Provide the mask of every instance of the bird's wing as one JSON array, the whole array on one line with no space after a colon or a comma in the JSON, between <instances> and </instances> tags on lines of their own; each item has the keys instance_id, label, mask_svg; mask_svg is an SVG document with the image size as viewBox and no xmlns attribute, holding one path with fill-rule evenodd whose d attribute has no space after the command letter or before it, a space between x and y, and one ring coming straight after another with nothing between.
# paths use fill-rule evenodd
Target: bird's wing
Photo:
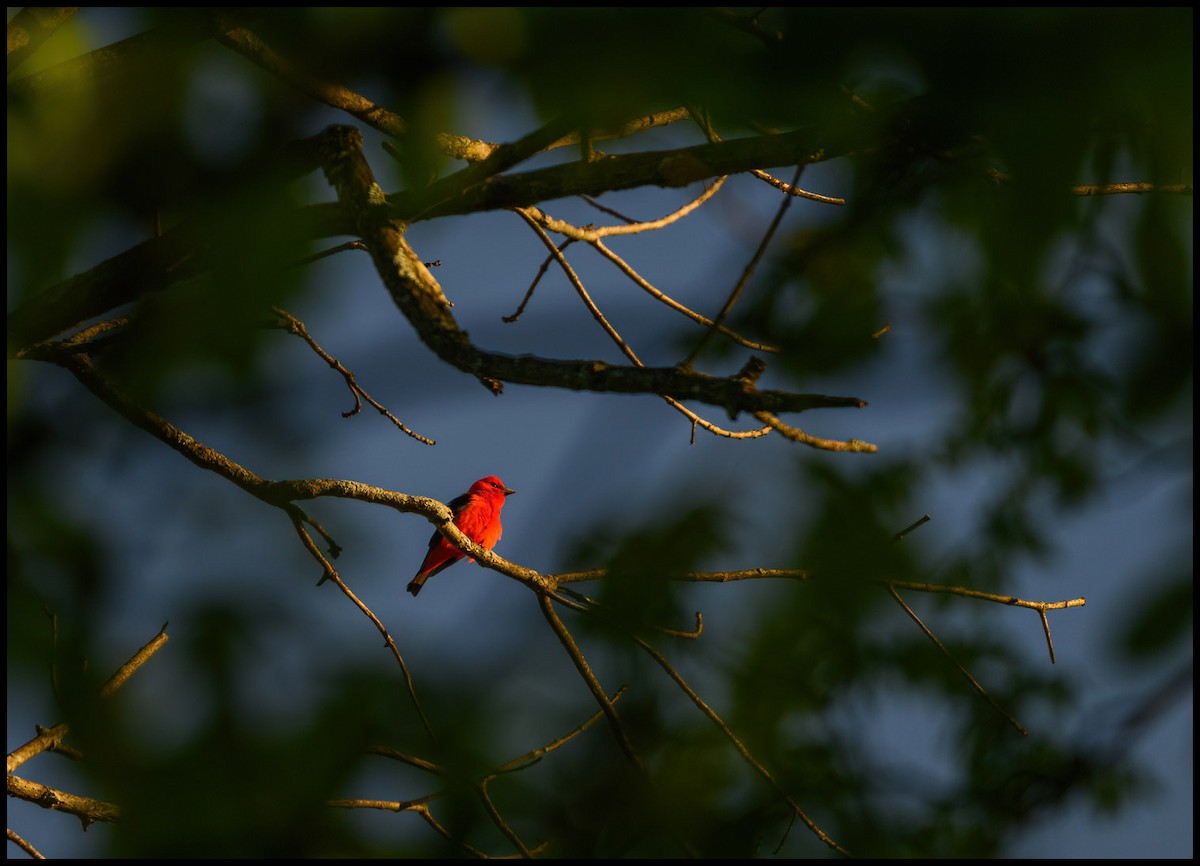
<instances>
[{"instance_id":1,"label":"bird's wing","mask_svg":"<svg viewBox=\"0 0 1200 866\"><path fill-rule=\"evenodd\" d=\"M456 519L471 498L468 493L464 493L449 501L446 505L450 508ZM439 530L435 529L431 537L428 545L431 550L442 536Z\"/></svg>"}]
</instances>

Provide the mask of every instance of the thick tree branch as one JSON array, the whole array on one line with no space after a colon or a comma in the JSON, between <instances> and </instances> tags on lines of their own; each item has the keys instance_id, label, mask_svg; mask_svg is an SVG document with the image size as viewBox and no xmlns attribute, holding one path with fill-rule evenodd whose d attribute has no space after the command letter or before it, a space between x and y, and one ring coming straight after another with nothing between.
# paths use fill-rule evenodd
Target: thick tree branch
<instances>
[{"instance_id":1,"label":"thick tree branch","mask_svg":"<svg viewBox=\"0 0 1200 866\"><path fill-rule=\"evenodd\" d=\"M530 172L499 175L495 173L552 144L565 127L565 122L528 141L526 146L501 148L487 163L469 167L427 188L384 196L380 190L376 200L392 218L410 221L489 210L533 206L547 200L650 185L679 186L763 166L804 163L830 158L846 151L813 131L749 138L679 149L608 157L593 163L578 162ZM36 292L9 313L8 340L10 357L22 349L150 293L164 290L207 269L212 255L213 231L191 220L95 266L88 271ZM298 241L357 233L357 215L341 204L311 205L279 218ZM328 152L329 137L345 136L345 127L336 127L314 137L293 143L281 152L266 188L315 170Z\"/></svg>"},{"instance_id":2,"label":"thick tree branch","mask_svg":"<svg viewBox=\"0 0 1200 866\"><path fill-rule=\"evenodd\" d=\"M355 232L366 244L389 294L423 341L441 360L481 380L498 393L504 382L614 393L653 393L683 401L693 400L724 408L732 419L742 412L799 412L814 408L861 407L866 403L856 398L757 390L752 383L738 377L722 378L686 369L612 365L598 360L556 360L488 352L478 349L458 326L440 285L404 239L403 226L395 221L363 155L359 131L348 127L332 127L324 133L326 175L355 223Z\"/></svg>"},{"instance_id":3,"label":"thick tree branch","mask_svg":"<svg viewBox=\"0 0 1200 866\"><path fill-rule=\"evenodd\" d=\"M793 132L708 143L666 151L655 151L607 157L593 162L579 161L537 170L494 177L484 184L467 187L458 196L437 198L424 190L405 191L387 196L394 218L409 219L418 214L425 218L531 206L550 200L581 195L591 196L645 186L680 187L722 176L747 172L757 168L802 165L825 161L869 146L874 141L872 129L849 127L838 130L807 128Z\"/></svg>"}]
</instances>

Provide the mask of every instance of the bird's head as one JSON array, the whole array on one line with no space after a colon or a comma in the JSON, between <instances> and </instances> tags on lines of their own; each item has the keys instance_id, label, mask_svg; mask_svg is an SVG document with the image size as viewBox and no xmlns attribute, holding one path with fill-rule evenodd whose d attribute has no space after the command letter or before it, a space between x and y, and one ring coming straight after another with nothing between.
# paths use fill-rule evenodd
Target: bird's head
<instances>
[{"instance_id":1,"label":"bird's head","mask_svg":"<svg viewBox=\"0 0 1200 866\"><path fill-rule=\"evenodd\" d=\"M475 482L471 487L469 493L476 495L482 495L491 497L500 496L504 497L514 494L516 491L505 486L503 482L496 476L488 476Z\"/></svg>"}]
</instances>

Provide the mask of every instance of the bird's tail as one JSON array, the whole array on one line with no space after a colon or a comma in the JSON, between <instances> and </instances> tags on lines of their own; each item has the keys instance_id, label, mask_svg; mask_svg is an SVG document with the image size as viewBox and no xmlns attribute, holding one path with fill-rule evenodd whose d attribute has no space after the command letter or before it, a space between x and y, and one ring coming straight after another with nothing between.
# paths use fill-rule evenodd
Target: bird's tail
<instances>
[{"instance_id":1,"label":"bird's tail","mask_svg":"<svg viewBox=\"0 0 1200 866\"><path fill-rule=\"evenodd\" d=\"M413 578L407 586L407 591L416 597L429 575L424 573L420 573Z\"/></svg>"}]
</instances>

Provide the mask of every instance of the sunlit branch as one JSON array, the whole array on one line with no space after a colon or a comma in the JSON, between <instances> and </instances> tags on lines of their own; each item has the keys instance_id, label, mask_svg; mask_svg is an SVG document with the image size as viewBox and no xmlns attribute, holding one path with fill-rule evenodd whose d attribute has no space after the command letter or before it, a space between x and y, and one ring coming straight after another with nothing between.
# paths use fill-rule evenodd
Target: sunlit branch
<instances>
[{"instance_id":1,"label":"sunlit branch","mask_svg":"<svg viewBox=\"0 0 1200 866\"><path fill-rule=\"evenodd\" d=\"M784 437L820 450L839 451L862 453L876 453L878 449L876 445L856 439L846 440L832 440L814 436L806 432L797 426L784 424L774 414L767 412L755 412L755 417L783 435Z\"/></svg>"},{"instance_id":2,"label":"sunlit branch","mask_svg":"<svg viewBox=\"0 0 1200 866\"><path fill-rule=\"evenodd\" d=\"M1042 611L1064 609L1084 606L1087 600L1083 597L1051 602L1029 600L951 585L908 582L881 578L872 582L920 592L950 594ZM703 572L693 571L670 573L665 579L680 582L725 583L747 580L768 579L779 579L803 581L813 579L814 575L807 569L752 568L742 570ZM547 586L557 588L565 584L607 579L608 569L590 569L581 571L546 574L542 576Z\"/></svg>"},{"instance_id":3,"label":"sunlit branch","mask_svg":"<svg viewBox=\"0 0 1200 866\"><path fill-rule=\"evenodd\" d=\"M1043 611L1080 607L1086 605L1086 598L1080 597L1054 602L1044 602L1027 600L1012 596L997 594L956 586L911 582L895 580L885 580L880 582L893 586L916 591L934 593L945 593L985 600L1007 605L1023 607Z\"/></svg>"},{"instance_id":4,"label":"sunlit branch","mask_svg":"<svg viewBox=\"0 0 1200 866\"><path fill-rule=\"evenodd\" d=\"M46 859L44 855L34 846L10 828L6 828L7 836L8 841L12 842L17 845L28 855L33 859Z\"/></svg>"},{"instance_id":5,"label":"sunlit branch","mask_svg":"<svg viewBox=\"0 0 1200 866\"><path fill-rule=\"evenodd\" d=\"M370 252L365 244L360 240L352 240L337 245L302 258L293 264L297 266L311 264L342 252L352 250L357 250L365 252Z\"/></svg>"},{"instance_id":6,"label":"sunlit branch","mask_svg":"<svg viewBox=\"0 0 1200 866\"><path fill-rule=\"evenodd\" d=\"M143 665L166 644L169 639L165 622L158 634L142 647L124 664L113 675L101 688L100 693L101 698L108 698L116 691Z\"/></svg>"},{"instance_id":7,"label":"sunlit branch","mask_svg":"<svg viewBox=\"0 0 1200 866\"><path fill-rule=\"evenodd\" d=\"M1189 196L1193 194L1193 184L1161 184L1137 182L1127 182L1096 185L1086 185L1071 187L1072 194L1080 196L1091 196L1125 194L1141 194L1154 193L1177 194Z\"/></svg>"},{"instance_id":8,"label":"sunlit branch","mask_svg":"<svg viewBox=\"0 0 1200 866\"><path fill-rule=\"evenodd\" d=\"M824 195L805 190L797 186L795 181L790 184L759 168L748 171L751 175L763 181L790 196L805 198L824 203L842 205L846 203L843 198ZM710 142L718 142L722 140L714 129L706 112L694 108L689 111L689 115L700 128Z\"/></svg>"},{"instance_id":9,"label":"sunlit branch","mask_svg":"<svg viewBox=\"0 0 1200 866\"><path fill-rule=\"evenodd\" d=\"M800 569L784 569L754 568L737 571L705 572L689 571L669 574L669 579L674 581L695 582L710 582L721 583L766 578L776 578L798 580L808 580L811 576L810 572ZM550 586L556 587L569 583L605 579L608 574L607 569L593 569L589 570L545 575L544 578Z\"/></svg>"},{"instance_id":10,"label":"sunlit branch","mask_svg":"<svg viewBox=\"0 0 1200 866\"><path fill-rule=\"evenodd\" d=\"M646 186L679 186L764 166L805 163L832 158L850 147L848 139L831 148L815 130L715 143L674 150L612 156L595 163L573 164L496 176L494 172L531 155L534 146L544 141L546 129L428 187L386 197L364 165L339 174L356 182L342 191L341 204L310 205L291 214L291 230L296 239L355 233L365 241L376 237L377 223L537 205L551 199ZM150 293L164 290L209 268L217 254L212 248L213 233L199 220L188 220L83 272L31 295L9 313L8 338L10 355ZM280 154L276 171L281 180L298 177L334 160L362 161L360 132L344 127L333 127L319 135L289 144ZM371 244L377 268L383 267L375 241ZM500 365L499 356L483 355L491 365ZM367 216L370 229L360 223Z\"/></svg>"},{"instance_id":11,"label":"sunlit branch","mask_svg":"<svg viewBox=\"0 0 1200 866\"><path fill-rule=\"evenodd\" d=\"M37 735L14 750L7 755L7 772L11 773L27 761L41 753L56 751L63 740L69 732L69 726L65 723L60 723L48 729L37 725Z\"/></svg>"},{"instance_id":12,"label":"sunlit branch","mask_svg":"<svg viewBox=\"0 0 1200 866\"><path fill-rule=\"evenodd\" d=\"M603 314L591 298L578 275L566 260L561 251L553 242L535 219L523 210L517 210L518 215L522 216L547 247L564 272L570 282L593 317L601 326L618 347L636 367L645 368L641 361ZM749 438L763 435L766 431L761 430L741 432L727 431L704 419L682 405L678 400L666 395L660 395L671 406L697 424L714 433L733 438Z\"/></svg>"},{"instance_id":13,"label":"sunlit branch","mask_svg":"<svg viewBox=\"0 0 1200 866\"><path fill-rule=\"evenodd\" d=\"M7 791L9 796L32 803L52 811L60 811L78 817L85 829L93 822L117 823L122 817L122 810L114 804L58 790L17 776L10 772L7 776Z\"/></svg>"},{"instance_id":14,"label":"sunlit branch","mask_svg":"<svg viewBox=\"0 0 1200 866\"><path fill-rule=\"evenodd\" d=\"M69 726L64 722L49 728L43 728L39 726L37 736L8 754L7 759L7 772L12 772L33 757L46 751L59 751L63 740L69 732ZM140 668L167 643L168 637L165 624L160 631L117 670L102 687L99 694L101 698L109 698Z\"/></svg>"},{"instance_id":15,"label":"sunlit branch","mask_svg":"<svg viewBox=\"0 0 1200 866\"><path fill-rule=\"evenodd\" d=\"M50 810L68 813L80 818L84 828L95 821L114 822L121 818L121 809L113 804L61 791L14 775L14 771L30 759L46 751L60 751L63 739L69 734L69 724L61 723L51 728L38 727L36 736L7 755L8 794ZM135 673L167 643L166 625L144 645L109 678L99 691L100 699L109 699Z\"/></svg>"},{"instance_id":16,"label":"sunlit branch","mask_svg":"<svg viewBox=\"0 0 1200 866\"><path fill-rule=\"evenodd\" d=\"M547 247L592 316L618 347L634 364L640 367L644 366L633 350L624 340L603 314L592 299L578 276L558 247L542 228L538 220L524 210L517 210L516 213L523 218Z\"/></svg>"},{"instance_id":17,"label":"sunlit branch","mask_svg":"<svg viewBox=\"0 0 1200 866\"><path fill-rule=\"evenodd\" d=\"M718 426L698 415L672 398L664 398L671 405L693 422L693 432L692 441L694 445L694 428L698 426L716 435L728 438L741 439L757 438L771 433L771 428L767 427L737 431L732 431Z\"/></svg>"},{"instance_id":18,"label":"sunlit branch","mask_svg":"<svg viewBox=\"0 0 1200 866\"><path fill-rule=\"evenodd\" d=\"M800 411L818 406L862 406L861 399L816 395L788 395L747 387L745 383L680 369L609 365L599 361L564 361L486 352L475 347L453 318L443 290L403 238L404 227L394 222L381 207L380 190L361 152L361 136L356 130L335 126L318 138L325 151L322 161L331 184L337 189L340 201L355 215L356 233L368 244L376 269L390 295L426 345L442 360L476 377L495 392L506 382L564 387L568 389L625 393L655 393L681 400L695 400L721 406L733 416L742 411Z\"/></svg>"},{"instance_id":19,"label":"sunlit branch","mask_svg":"<svg viewBox=\"0 0 1200 866\"><path fill-rule=\"evenodd\" d=\"M421 219L425 213L434 210L444 202L454 200L474 190L486 186L486 182L543 151L572 127L572 119L560 116L517 140L497 147L488 157L465 167L420 189L419 195L409 200L415 209L406 218L410 220Z\"/></svg>"},{"instance_id":20,"label":"sunlit branch","mask_svg":"<svg viewBox=\"0 0 1200 866\"><path fill-rule=\"evenodd\" d=\"M1052 665L1056 662L1049 621L1047 616L1045 610L1038 610L1039 615L1047 642L1050 658Z\"/></svg>"},{"instance_id":21,"label":"sunlit branch","mask_svg":"<svg viewBox=\"0 0 1200 866\"><path fill-rule=\"evenodd\" d=\"M647 186L677 187L762 168L803 165L826 161L871 144L873 131L865 127L861 130L841 130L836 141L823 130L808 128L791 132L699 144L668 150L612 155L594 162L580 161L492 177L489 183L464 187L460 196L429 201L433 196L424 189L398 192L385 196L392 218L404 220L435 217L538 205L553 199L575 196L591 196Z\"/></svg>"},{"instance_id":22,"label":"sunlit branch","mask_svg":"<svg viewBox=\"0 0 1200 866\"><path fill-rule=\"evenodd\" d=\"M1038 612L1046 639L1051 662L1056 663L1055 655L1047 611L1086 605L1086 598L1081 597L1055 602L1045 602L1033 601L1002 595L967 589L962 587L936 585L898 581L887 581L889 586L902 587L918 591L947 593L993 601L1001 604L1029 608Z\"/></svg>"},{"instance_id":23,"label":"sunlit branch","mask_svg":"<svg viewBox=\"0 0 1200 866\"><path fill-rule=\"evenodd\" d=\"M749 173L788 195L812 200L828 204L843 205L847 202L844 198L815 193L798 187L759 169L755 169Z\"/></svg>"},{"instance_id":24,"label":"sunlit branch","mask_svg":"<svg viewBox=\"0 0 1200 866\"><path fill-rule=\"evenodd\" d=\"M697 197L669 214L655 220L626 222L621 225L614 225L595 227L578 227L565 221L553 217L536 207L530 207L517 209L547 229L577 240L591 242L612 236L631 235L664 228L688 216L714 196L724 184L726 177L718 177L697 196Z\"/></svg>"},{"instance_id":25,"label":"sunlit branch","mask_svg":"<svg viewBox=\"0 0 1200 866\"><path fill-rule=\"evenodd\" d=\"M394 812L413 811L427 811L427 803L445 796L444 791L411 800L400 801L359 798L346 798L326 800L325 804L333 808L354 809L371 809Z\"/></svg>"},{"instance_id":26,"label":"sunlit branch","mask_svg":"<svg viewBox=\"0 0 1200 866\"><path fill-rule=\"evenodd\" d=\"M688 109L681 107L639 115L611 125L592 126L588 128L588 138L592 142L630 137L646 130L668 125L686 119L688 115ZM576 130L550 145L551 149L581 143L581 134Z\"/></svg>"}]
</instances>

